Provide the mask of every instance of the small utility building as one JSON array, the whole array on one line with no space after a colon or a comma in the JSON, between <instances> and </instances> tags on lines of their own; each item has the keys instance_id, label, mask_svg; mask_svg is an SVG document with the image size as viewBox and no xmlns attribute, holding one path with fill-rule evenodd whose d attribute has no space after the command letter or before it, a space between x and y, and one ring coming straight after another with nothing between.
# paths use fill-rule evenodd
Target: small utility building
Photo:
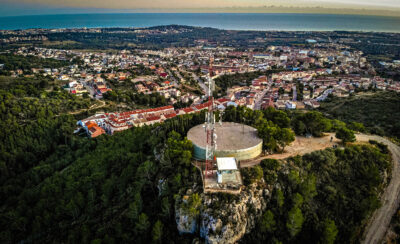
<instances>
[{"instance_id":1,"label":"small utility building","mask_svg":"<svg viewBox=\"0 0 400 244\"><path fill-rule=\"evenodd\" d=\"M217 164L217 183L221 184L222 183L236 183L237 181L237 177L238 169L236 161L237 160L233 157L218 157L220 158L216 158Z\"/></svg>"}]
</instances>

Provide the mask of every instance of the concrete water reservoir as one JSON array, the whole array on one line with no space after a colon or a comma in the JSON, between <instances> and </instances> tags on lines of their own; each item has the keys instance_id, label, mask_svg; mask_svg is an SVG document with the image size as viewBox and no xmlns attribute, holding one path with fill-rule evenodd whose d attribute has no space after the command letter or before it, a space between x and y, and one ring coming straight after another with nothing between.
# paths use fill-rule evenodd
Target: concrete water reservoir
<instances>
[{"instance_id":1,"label":"concrete water reservoir","mask_svg":"<svg viewBox=\"0 0 400 244\"><path fill-rule=\"evenodd\" d=\"M220 123L216 123L215 126L217 138L217 146L215 156L218 157L234 157L238 160L245 160L257 157L262 151L262 140L257 135L257 130L251 126L230 122L223 122L221 126ZM193 157L198 160L205 160L206 134L204 124L200 124L190 129L188 133L187 138L192 141L194 148L194 153Z\"/></svg>"}]
</instances>

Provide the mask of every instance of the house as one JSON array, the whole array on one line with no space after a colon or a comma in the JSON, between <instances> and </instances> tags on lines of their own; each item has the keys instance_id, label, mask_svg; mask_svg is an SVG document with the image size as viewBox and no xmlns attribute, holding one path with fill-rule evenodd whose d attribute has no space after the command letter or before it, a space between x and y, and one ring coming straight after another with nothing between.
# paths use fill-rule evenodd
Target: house
<instances>
[{"instance_id":1,"label":"house","mask_svg":"<svg viewBox=\"0 0 400 244\"><path fill-rule=\"evenodd\" d=\"M178 115L175 113L169 113L171 114L166 114L161 116L164 117L166 119L170 119L175 117Z\"/></svg>"},{"instance_id":2,"label":"house","mask_svg":"<svg viewBox=\"0 0 400 244\"><path fill-rule=\"evenodd\" d=\"M207 103L199 104L194 106L197 111L202 111L200 110L208 109L208 108L210 104L208 101Z\"/></svg>"},{"instance_id":3,"label":"house","mask_svg":"<svg viewBox=\"0 0 400 244\"><path fill-rule=\"evenodd\" d=\"M175 113L175 111L173 106L169 105L169 106L160 107L156 108L147 109L142 112L143 114L147 116L148 115L159 116L159 115Z\"/></svg>"},{"instance_id":4,"label":"house","mask_svg":"<svg viewBox=\"0 0 400 244\"><path fill-rule=\"evenodd\" d=\"M189 107L185 108L184 108L177 111L177 115L191 114L196 112L195 111L193 108Z\"/></svg>"},{"instance_id":5,"label":"house","mask_svg":"<svg viewBox=\"0 0 400 244\"><path fill-rule=\"evenodd\" d=\"M172 89L171 92L172 95L176 97L180 97L181 95L181 91L180 91L177 89Z\"/></svg>"},{"instance_id":6,"label":"house","mask_svg":"<svg viewBox=\"0 0 400 244\"><path fill-rule=\"evenodd\" d=\"M166 78L168 77L168 74L164 72L163 72L159 74L161 76L159 77Z\"/></svg>"},{"instance_id":7,"label":"house","mask_svg":"<svg viewBox=\"0 0 400 244\"><path fill-rule=\"evenodd\" d=\"M137 84L136 86L135 84L136 90L137 88L138 93L144 93L149 92L149 89L144 86L141 84Z\"/></svg>"},{"instance_id":8,"label":"house","mask_svg":"<svg viewBox=\"0 0 400 244\"><path fill-rule=\"evenodd\" d=\"M313 100L307 100L309 101L304 101L304 104L312 108L316 108L320 107L320 105L317 101Z\"/></svg>"},{"instance_id":9,"label":"house","mask_svg":"<svg viewBox=\"0 0 400 244\"><path fill-rule=\"evenodd\" d=\"M145 119L148 121L144 123L147 125L151 125L162 122L161 116L152 115L150 116L149 116Z\"/></svg>"},{"instance_id":10,"label":"house","mask_svg":"<svg viewBox=\"0 0 400 244\"><path fill-rule=\"evenodd\" d=\"M79 94L88 93L87 89L85 87L84 88L82 84L78 83L77 85L72 88L71 88L70 92L74 94Z\"/></svg>"},{"instance_id":11,"label":"house","mask_svg":"<svg viewBox=\"0 0 400 244\"><path fill-rule=\"evenodd\" d=\"M161 83L161 86L165 88L167 88L171 87L172 83L169 81L165 81Z\"/></svg>"},{"instance_id":12,"label":"house","mask_svg":"<svg viewBox=\"0 0 400 244\"><path fill-rule=\"evenodd\" d=\"M263 103L261 105L261 109L265 110L266 109L269 107L274 107L274 103L272 99L273 98L268 99L267 101L263 101Z\"/></svg>"},{"instance_id":13,"label":"house","mask_svg":"<svg viewBox=\"0 0 400 244\"><path fill-rule=\"evenodd\" d=\"M297 103L288 101L285 103L286 109L296 109L296 104Z\"/></svg>"},{"instance_id":14,"label":"house","mask_svg":"<svg viewBox=\"0 0 400 244\"><path fill-rule=\"evenodd\" d=\"M296 104L296 109L305 109L305 104L303 102L297 101Z\"/></svg>"},{"instance_id":15,"label":"house","mask_svg":"<svg viewBox=\"0 0 400 244\"><path fill-rule=\"evenodd\" d=\"M229 102L230 100L231 99L223 98L219 98L221 99L217 99L215 102L216 104L220 104L223 105Z\"/></svg>"},{"instance_id":16,"label":"house","mask_svg":"<svg viewBox=\"0 0 400 244\"><path fill-rule=\"evenodd\" d=\"M101 81L97 81L95 84L95 88L99 89L103 88L107 88L105 82Z\"/></svg>"},{"instance_id":17,"label":"house","mask_svg":"<svg viewBox=\"0 0 400 244\"><path fill-rule=\"evenodd\" d=\"M77 86L78 84L78 82L76 81L71 81L73 82L69 82L68 85L69 88L73 88Z\"/></svg>"},{"instance_id":18,"label":"house","mask_svg":"<svg viewBox=\"0 0 400 244\"><path fill-rule=\"evenodd\" d=\"M64 74L60 76L59 79L59 80L66 81L67 81L71 78L67 75Z\"/></svg>"},{"instance_id":19,"label":"house","mask_svg":"<svg viewBox=\"0 0 400 244\"><path fill-rule=\"evenodd\" d=\"M104 129L98 126L97 123L96 123L92 121L89 121L85 123L86 128L85 128L87 132L89 137L94 138L103 134L105 134L105 133Z\"/></svg>"},{"instance_id":20,"label":"house","mask_svg":"<svg viewBox=\"0 0 400 244\"><path fill-rule=\"evenodd\" d=\"M311 101L311 105L313 108L317 108L321 106L320 105L317 101L313 100Z\"/></svg>"},{"instance_id":21,"label":"house","mask_svg":"<svg viewBox=\"0 0 400 244\"><path fill-rule=\"evenodd\" d=\"M286 107L285 103L283 101L279 100L275 102L275 107L278 109L285 109Z\"/></svg>"}]
</instances>

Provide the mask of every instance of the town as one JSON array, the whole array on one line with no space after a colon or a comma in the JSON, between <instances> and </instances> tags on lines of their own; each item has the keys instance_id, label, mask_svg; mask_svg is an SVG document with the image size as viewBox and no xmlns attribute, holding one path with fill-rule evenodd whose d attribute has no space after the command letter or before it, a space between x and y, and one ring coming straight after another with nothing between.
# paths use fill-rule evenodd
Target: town
<instances>
[{"instance_id":1,"label":"town","mask_svg":"<svg viewBox=\"0 0 400 244\"><path fill-rule=\"evenodd\" d=\"M169 106L150 109L135 109L118 112L99 112L95 115L78 122L91 138L106 133L111 134L134 126L151 125L179 115L197 112L207 108L204 98L207 91L207 79L210 57L213 57L214 80L216 85L217 96L216 105L219 110L223 110L228 106L243 106L257 110L273 107L277 109L314 109L329 96L346 97L358 91L372 89L400 91L400 82L395 80L378 76L374 68L363 55L362 51L347 51L351 48L339 42L323 43L308 39L305 42L314 44L312 48L299 48L287 46L268 46L262 53L252 50L240 51L232 48L213 46L205 39L196 40L197 46L192 48L166 48L162 50L122 50L116 53L82 51L31 47L33 48L22 47L10 52L14 55L69 61L75 63L66 67L54 68L33 68L29 70L11 70L10 75L15 77L39 74L58 80L63 84L63 89L78 96L86 96L96 99L102 99L121 86L130 86L139 94L157 94L165 98ZM261 73L250 80L246 75L256 73ZM178 103L187 105L187 107L173 108ZM243 74L243 80L238 80L233 76ZM399 67L399 62L394 60L392 65ZM230 79L228 87L223 79ZM157 31L151 30L150 34Z\"/></svg>"},{"instance_id":2,"label":"town","mask_svg":"<svg viewBox=\"0 0 400 244\"><path fill-rule=\"evenodd\" d=\"M189 25L197 14L128 14L70 15L61 15L2 18L13 26L20 26L16 20L49 21L40 29L28 29L30 25L0 30L0 150L0 192L2 199L0 242L7 243L222 243L392 243L399 238L400 140L400 33L386 32L348 31L267 30L231 29L177 25L166 25L147 27L91 27L104 20L111 23L120 17L130 23L120 26L142 26L139 22L182 19ZM205 14L201 15L205 22L218 18L243 20L240 24L268 17L317 19L323 21L330 18L360 24L358 16L271 15L255 14ZM56 26L63 18L76 24L88 20L77 28ZM379 16L364 17L375 23Z\"/></svg>"}]
</instances>

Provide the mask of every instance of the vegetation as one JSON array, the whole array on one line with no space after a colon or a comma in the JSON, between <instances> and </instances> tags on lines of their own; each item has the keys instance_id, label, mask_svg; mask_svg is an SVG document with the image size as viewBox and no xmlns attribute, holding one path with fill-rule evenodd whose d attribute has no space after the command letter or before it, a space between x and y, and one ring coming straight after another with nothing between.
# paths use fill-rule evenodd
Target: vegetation
<instances>
[{"instance_id":1,"label":"vegetation","mask_svg":"<svg viewBox=\"0 0 400 244\"><path fill-rule=\"evenodd\" d=\"M254 72L238 73L226 75L219 76L218 78L214 79L216 85L218 89L222 91L224 93L226 93L227 88L229 88L236 85L246 86L250 86L251 85L251 81L263 75L269 75L274 73L278 73L282 71L284 71L284 69L275 69L273 70L269 70L265 72L259 71Z\"/></svg>"},{"instance_id":2,"label":"vegetation","mask_svg":"<svg viewBox=\"0 0 400 244\"><path fill-rule=\"evenodd\" d=\"M243 168L240 169L243 180L244 185L248 185L258 181L263 178L263 170L261 166L257 165L253 167Z\"/></svg>"},{"instance_id":3,"label":"vegetation","mask_svg":"<svg viewBox=\"0 0 400 244\"><path fill-rule=\"evenodd\" d=\"M295 140L295 135L293 131L289 128L290 124L290 120L287 114L281 111L271 108L262 111L252 110L248 108L244 107L239 107L229 106L225 111L223 121L230 121L240 123L244 123L252 126L256 128L259 136L263 141L263 148L264 152L276 152L280 151L283 152L285 147Z\"/></svg>"},{"instance_id":4,"label":"vegetation","mask_svg":"<svg viewBox=\"0 0 400 244\"><path fill-rule=\"evenodd\" d=\"M343 144L346 144L348 142L354 142L356 139L353 131L350 130L344 127L342 128L340 128L336 133L336 137L339 139L341 139Z\"/></svg>"},{"instance_id":5,"label":"vegetation","mask_svg":"<svg viewBox=\"0 0 400 244\"><path fill-rule=\"evenodd\" d=\"M0 197L3 201L0 206L0 243L26 242L53 243L65 242L80 243L125 243L134 240L138 243L153 242L181 243L189 240L177 233L174 216L175 195L183 188L190 188L200 180L199 172L191 163L193 146L185 137L188 130L204 121L204 113L181 116L156 125L130 129L111 136L103 136L93 139L72 135L79 115L71 115L72 111L89 108L95 101L88 98L74 96L57 88L59 84L49 78L38 76L30 78L18 78L0 77L0 108L1 112L0 135ZM329 149L290 159L284 166L275 160L264 160L260 165L250 169L243 169L244 183L249 184L264 179L272 188L272 199L259 221L257 229L245 238L243 242L260 243L280 241L285 242L303 242L344 243L356 241L370 213L379 206L378 196L383 186L385 171L390 171L390 166L387 147L371 140L372 146L350 146L342 150ZM265 151L281 151L295 138L292 129L300 134L309 133L318 136L329 130L339 131L346 127L357 130L363 130L362 124L352 123L348 125L340 121L327 119L318 112L291 114L271 108L263 111L254 111L248 108L231 106L226 109L223 120L243 123L254 126L263 139ZM158 106L164 103L155 96L133 94L118 91L104 95L106 99L119 102ZM188 212L197 213L201 198L194 192L188 200ZM225 195L226 201L231 200L229 195Z\"/></svg>"},{"instance_id":6,"label":"vegetation","mask_svg":"<svg viewBox=\"0 0 400 244\"><path fill-rule=\"evenodd\" d=\"M214 80L217 87L223 91L224 91L228 90L226 89L235 85L247 85L247 86L251 85L251 81L260 76L263 75L263 72L258 71L256 72L238 73L230 75L223 75L219 77Z\"/></svg>"},{"instance_id":7,"label":"vegetation","mask_svg":"<svg viewBox=\"0 0 400 244\"><path fill-rule=\"evenodd\" d=\"M331 121L323 116L320 112L319 112L314 111L310 112L298 114L293 118L292 123L293 128L296 134L301 135L309 135L318 136L316 137L322 136L322 133L326 131L330 131L332 124L331 126Z\"/></svg>"},{"instance_id":8,"label":"vegetation","mask_svg":"<svg viewBox=\"0 0 400 244\"><path fill-rule=\"evenodd\" d=\"M63 91L59 91L52 89L49 85L52 81L47 78L41 77L37 77L33 79L22 78L14 79L6 77L0 77L0 128L2 132L0 135L0 171L1 169L0 182L3 183L7 178L12 178L33 166L38 162L46 158L49 154L53 153L59 144L74 143L70 135L72 133L76 120L71 116L67 114L70 111L87 108L94 102L89 99L79 98ZM45 91L49 89L53 91Z\"/></svg>"},{"instance_id":9,"label":"vegetation","mask_svg":"<svg viewBox=\"0 0 400 244\"><path fill-rule=\"evenodd\" d=\"M358 95L347 98L333 98L321 104L320 111L327 115L329 117L341 120L349 124L349 128L358 131L364 131L380 135L392 136L395 137L400 138L400 114L399 110L400 98L400 94L393 92L376 92L372 94ZM364 126L360 126L359 124L355 124L354 122L362 123Z\"/></svg>"},{"instance_id":10,"label":"vegetation","mask_svg":"<svg viewBox=\"0 0 400 244\"><path fill-rule=\"evenodd\" d=\"M242 243L357 243L368 218L375 209L380 206L379 194L383 189L385 180L384 174L391 171L390 159L386 151L372 145L356 145L346 147L342 149L329 149L291 158L286 163L282 164L275 160L265 160L260 164L266 183L273 186L272 197L259 221L257 228L243 238Z\"/></svg>"},{"instance_id":11,"label":"vegetation","mask_svg":"<svg viewBox=\"0 0 400 244\"><path fill-rule=\"evenodd\" d=\"M164 96L159 95L161 94L156 93L148 94L138 93L134 91L130 90L125 91L119 90L114 91L113 89L113 91L109 91L104 94L103 93L103 98L107 100L112 101L119 103L124 103L132 106L133 107L136 105L140 105L153 107L157 107L164 106L168 105L167 101Z\"/></svg>"},{"instance_id":12,"label":"vegetation","mask_svg":"<svg viewBox=\"0 0 400 244\"><path fill-rule=\"evenodd\" d=\"M386 236L386 243L399 243L400 239L399 232L400 234L400 208L398 208L396 212L393 216L391 220L391 221L388 232L389 233L393 232L397 234L394 235L388 234Z\"/></svg>"},{"instance_id":13,"label":"vegetation","mask_svg":"<svg viewBox=\"0 0 400 244\"><path fill-rule=\"evenodd\" d=\"M1 85L1 127L0 190L1 205L0 216L0 243L27 242L107 242L129 242L135 239L138 243L163 241L170 242L183 242L185 238L178 235L174 221L174 196L183 186L190 186L199 179L198 171L190 164L192 145L184 136L189 128L202 122L205 114L188 115L169 120L160 125L130 129L112 136L101 136L95 139L72 135L77 118L67 112L79 108L87 108L93 101L53 89L45 78L36 79L3 79Z\"/></svg>"},{"instance_id":14,"label":"vegetation","mask_svg":"<svg viewBox=\"0 0 400 244\"><path fill-rule=\"evenodd\" d=\"M9 71L19 69L23 70L25 74L32 74L32 68L58 68L67 66L72 64L70 62L53 59L47 58L49 59L40 58L33 56L25 56L10 54L0 54L0 64L4 64L3 70L0 70L0 74L8 74Z\"/></svg>"}]
</instances>

